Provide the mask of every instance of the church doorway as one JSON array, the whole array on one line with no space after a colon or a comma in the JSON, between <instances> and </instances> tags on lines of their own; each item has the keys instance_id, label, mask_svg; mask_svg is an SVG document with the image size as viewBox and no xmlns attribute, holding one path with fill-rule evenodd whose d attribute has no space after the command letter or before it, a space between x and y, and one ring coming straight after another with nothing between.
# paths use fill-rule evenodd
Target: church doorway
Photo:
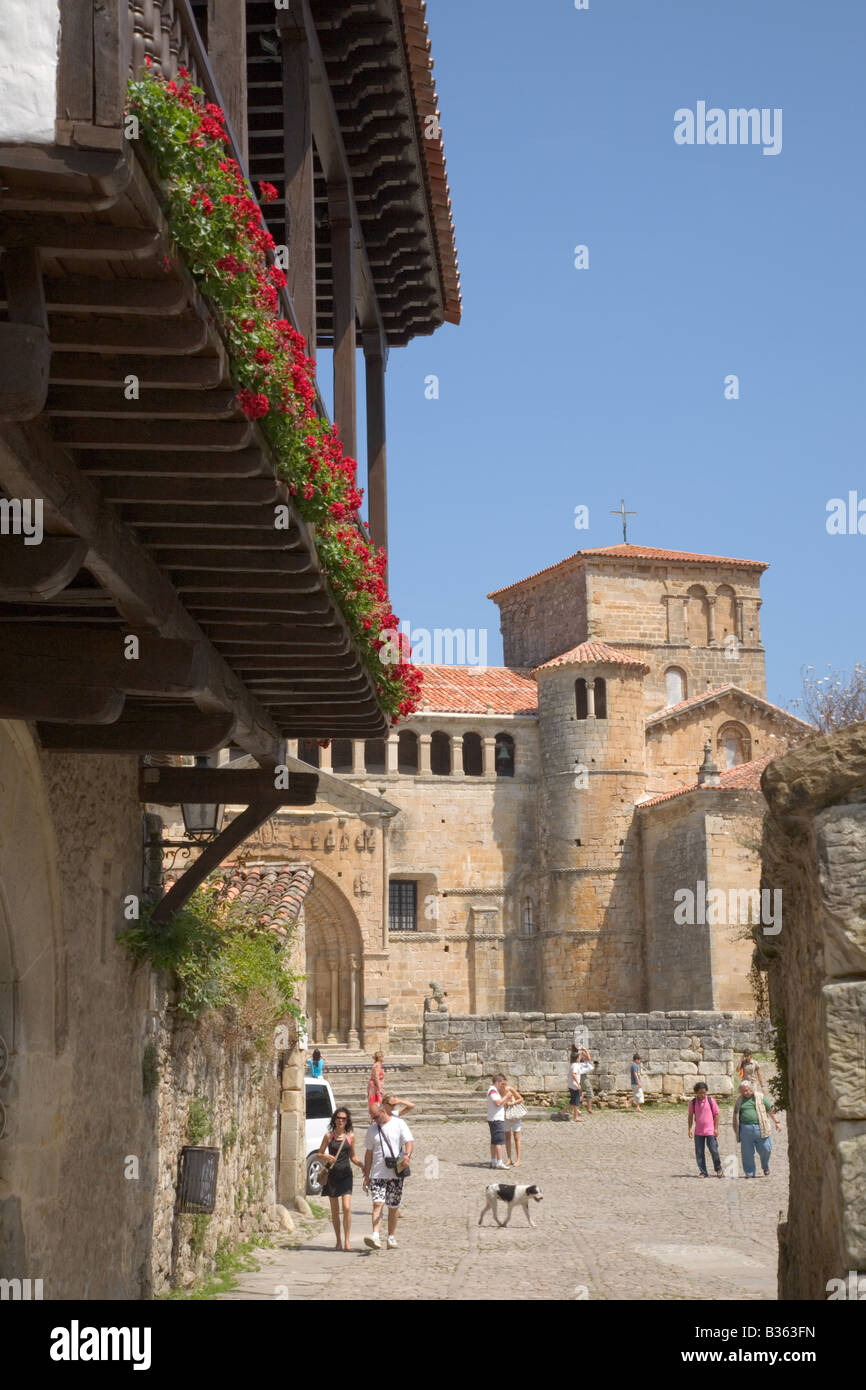
<instances>
[{"instance_id":1,"label":"church doorway","mask_svg":"<svg viewBox=\"0 0 866 1390\"><path fill-rule=\"evenodd\" d=\"M312 1045L331 1046L341 1044L356 1048L363 1044L361 1016L363 995L363 941L356 914L339 888L318 870L305 903L307 1000L308 1030Z\"/></svg>"}]
</instances>

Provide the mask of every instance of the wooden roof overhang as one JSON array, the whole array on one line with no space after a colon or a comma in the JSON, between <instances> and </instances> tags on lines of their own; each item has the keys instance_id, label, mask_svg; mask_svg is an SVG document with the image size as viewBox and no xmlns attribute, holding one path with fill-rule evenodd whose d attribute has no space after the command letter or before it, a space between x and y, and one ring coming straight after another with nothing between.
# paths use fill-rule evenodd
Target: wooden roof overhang
<instances>
[{"instance_id":1,"label":"wooden roof overhang","mask_svg":"<svg viewBox=\"0 0 866 1390\"><path fill-rule=\"evenodd\" d=\"M34 719L46 747L133 752L206 753L233 740L266 766L283 761L286 737L380 737L387 727L372 684L318 561L313 535L295 511L262 431L236 411L234 385L218 325L187 271L171 262L172 244L156 191L135 147L119 144L115 151L62 148L0 148L3 191L0 225L0 408L0 489L7 498L42 500L46 540L29 546L21 536L0 535L0 716ZM126 660L122 639L131 632L141 636L141 659ZM289 507L290 529L275 529L275 507ZM123 383L134 375L140 399L127 399Z\"/></svg>"},{"instance_id":2,"label":"wooden roof overhang","mask_svg":"<svg viewBox=\"0 0 866 1390\"><path fill-rule=\"evenodd\" d=\"M313 74L313 132L315 152L317 345L332 345L334 292L330 228L329 183L344 180L350 195L356 247L356 271L361 327L371 333L380 331L387 346L403 346L416 336L433 333L443 322L461 322L460 284L443 146L423 0L313 0L309 38ZM264 210L276 242L286 243L282 69L272 0L248 0L246 9L249 164L252 177L274 183L280 196ZM432 134L424 134L427 120L436 121Z\"/></svg>"}]
</instances>

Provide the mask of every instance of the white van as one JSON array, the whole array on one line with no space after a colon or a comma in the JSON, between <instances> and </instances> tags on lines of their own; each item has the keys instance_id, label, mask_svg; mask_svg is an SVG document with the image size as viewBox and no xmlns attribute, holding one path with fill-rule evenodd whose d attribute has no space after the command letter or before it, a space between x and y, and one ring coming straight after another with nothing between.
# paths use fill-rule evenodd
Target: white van
<instances>
[{"instance_id":1,"label":"white van","mask_svg":"<svg viewBox=\"0 0 866 1390\"><path fill-rule=\"evenodd\" d=\"M308 1195L320 1195L326 1176L326 1170L316 1156L325 1134L329 1129L336 1102L329 1082L323 1078L305 1077L305 1142L306 1164L306 1191Z\"/></svg>"}]
</instances>

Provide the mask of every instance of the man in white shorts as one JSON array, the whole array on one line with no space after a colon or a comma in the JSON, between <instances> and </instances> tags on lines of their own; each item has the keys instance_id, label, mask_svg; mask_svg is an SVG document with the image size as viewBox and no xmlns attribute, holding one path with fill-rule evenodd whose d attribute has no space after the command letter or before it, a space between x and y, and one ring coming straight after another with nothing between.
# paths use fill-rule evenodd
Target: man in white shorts
<instances>
[{"instance_id":1,"label":"man in white shorts","mask_svg":"<svg viewBox=\"0 0 866 1390\"><path fill-rule=\"evenodd\" d=\"M379 1231L384 1206L388 1209L387 1249L397 1248L396 1231L399 1207L402 1199L404 1179L400 1175L400 1164L410 1159L414 1146L413 1136L406 1122L394 1112L398 1097L390 1095L384 1098L374 1121L369 1127L365 1140L365 1154L363 1176L363 1188L371 1194L373 1204L372 1217L372 1234L363 1239L369 1249L382 1249Z\"/></svg>"}]
</instances>

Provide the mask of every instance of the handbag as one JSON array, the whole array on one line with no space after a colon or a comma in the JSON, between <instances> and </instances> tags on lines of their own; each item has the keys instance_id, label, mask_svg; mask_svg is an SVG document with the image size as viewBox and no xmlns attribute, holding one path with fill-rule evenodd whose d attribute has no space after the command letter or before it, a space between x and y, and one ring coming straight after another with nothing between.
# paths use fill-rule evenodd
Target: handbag
<instances>
[{"instance_id":1,"label":"handbag","mask_svg":"<svg viewBox=\"0 0 866 1390\"><path fill-rule=\"evenodd\" d=\"M383 1156L387 1168L394 1171L398 1179L402 1180L411 1176L411 1168L409 1158L403 1154L395 1156L388 1137L383 1131L381 1125L377 1124L380 1135L380 1141L388 1146L389 1156Z\"/></svg>"},{"instance_id":2,"label":"handbag","mask_svg":"<svg viewBox=\"0 0 866 1390\"><path fill-rule=\"evenodd\" d=\"M521 1101L512 1105L506 1106L504 1112L506 1120L510 1120L521 1119L527 1115L527 1108Z\"/></svg>"}]
</instances>

